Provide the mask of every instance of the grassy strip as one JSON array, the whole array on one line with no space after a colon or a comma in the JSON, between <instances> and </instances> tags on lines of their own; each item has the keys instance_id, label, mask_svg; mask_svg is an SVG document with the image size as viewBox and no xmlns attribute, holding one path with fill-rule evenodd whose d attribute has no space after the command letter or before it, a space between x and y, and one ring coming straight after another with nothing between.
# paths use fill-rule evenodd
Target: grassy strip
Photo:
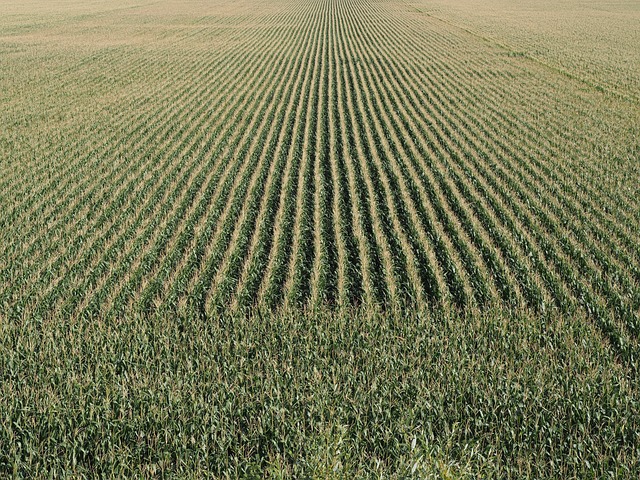
<instances>
[{"instance_id":1,"label":"grassy strip","mask_svg":"<svg viewBox=\"0 0 640 480\"><path fill-rule=\"evenodd\" d=\"M607 475L632 479L640 473L640 413L638 392L590 322L582 318L491 309L482 313L459 314L452 311L388 309L385 313L360 308L346 311L292 310L251 317L232 313L203 320L196 311L191 318L164 314L80 323L58 318L20 322L4 321L0 329L0 412L0 476L15 474L19 477L100 476L260 477L270 475L352 478L441 476L449 478L601 478Z\"/></svg>"}]
</instances>

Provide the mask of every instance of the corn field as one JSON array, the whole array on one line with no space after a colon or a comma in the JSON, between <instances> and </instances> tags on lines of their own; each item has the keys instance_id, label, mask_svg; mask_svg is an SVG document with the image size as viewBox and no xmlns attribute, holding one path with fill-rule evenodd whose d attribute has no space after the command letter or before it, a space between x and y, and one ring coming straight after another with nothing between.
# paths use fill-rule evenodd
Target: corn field
<instances>
[{"instance_id":1,"label":"corn field","mask_svg":"<svg viewBox=\"0 0 640 480\"><path fill-rule=\"evenodd\" d=\"M633 478L640 462L640 97L637 88L640 63L585 54L535 50L536 38L509 37L506 28L491 30L469 0L449 11L449 0L228 0L75 2L71 0L0 2L0 206L0 476L292 478ZM617 18L640 19L640 9L625 1ZM618 24L632 61L640 43Z\"/></svg>"}]
</instances>

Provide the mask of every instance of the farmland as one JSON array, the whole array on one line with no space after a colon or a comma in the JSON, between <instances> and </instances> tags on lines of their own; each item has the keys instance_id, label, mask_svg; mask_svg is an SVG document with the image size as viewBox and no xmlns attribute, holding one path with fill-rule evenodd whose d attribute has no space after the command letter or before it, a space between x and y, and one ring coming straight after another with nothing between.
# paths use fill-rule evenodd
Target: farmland
<instances>
[{"instance_id":1,"label":"farmland","mask_svg":"<svg viewBox=\"0 0 640 480\"><path fill-rule=\"evenodd\" d=\"M640 95L640 8L633 2L533 2L422 0L138 1L83 2L67 0L0 1L0 472L0 476L291 477L511 478L638 477L640 461Z\"/></svg>"}]
</instances>

